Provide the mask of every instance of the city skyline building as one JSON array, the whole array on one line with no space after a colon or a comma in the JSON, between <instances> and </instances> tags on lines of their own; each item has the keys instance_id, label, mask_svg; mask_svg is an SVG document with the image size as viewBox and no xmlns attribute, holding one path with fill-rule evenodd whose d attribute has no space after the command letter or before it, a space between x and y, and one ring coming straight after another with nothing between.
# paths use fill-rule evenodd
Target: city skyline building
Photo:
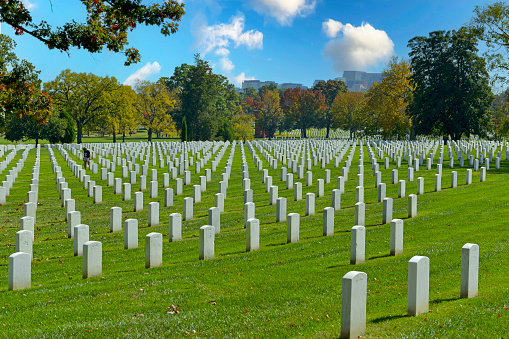
<instances>
[{"instance_id":1,"label":"city skyline building","mask_svg":"<svg viewBox=\"0 0 509 339\"><path fill-rule=\"evenodd\" d=\"M383 78L383 73L372 73L361 71L344 71L343 76L334 78L334 80L345 82L350 92L364 92L370 88L375 82L380 82ZM256 90L265 85L274 84L280 89L298 88L307 89L309 88L299 83L285 83L279 84L274 81L244 80L242 84L242 89L237 88L237 92L241 92L246 88L253 88ZM312 88L321 81L327 82L325 80L314 80Z\"/></svg>"}]
</instances>

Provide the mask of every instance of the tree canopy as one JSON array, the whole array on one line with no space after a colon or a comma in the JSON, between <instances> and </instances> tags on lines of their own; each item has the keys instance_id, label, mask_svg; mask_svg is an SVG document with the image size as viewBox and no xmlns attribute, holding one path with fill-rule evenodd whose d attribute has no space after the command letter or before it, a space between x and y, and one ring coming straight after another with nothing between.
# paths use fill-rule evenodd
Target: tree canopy
<instances>
[{"instance_id":1,"label":"tree canopy","mask_svg":"<svg viewBox=\"0 0 509 339\"><path fill-rule=\"evenodd\" d=\"M475 38L468 34L463 30L458 31L439 31L431 32L428 37L419 36L410 40L408 46L411 50L410 54L412 70L411 82L415 88L413 95L413 99L408 108L416 133L421 134L449 135L455 140L460 139L463 134L469 134L485 135L490 121L489 109L494 97L489 86L489 77L485 67L485 60L476 54L477 50Z\"/></svg>"},{"instance_id":2,"label":"tree canopy","mask_svg":"<svg viewBox=\"0 0 509 339\"><path fill-rule=\"evenodd\" d=\"M355 138L360 129L365 126L366 115L365 114L365 108L366 100L362 92L349 92L342 95L336 97L336 98L332 104L331 110L332 114L332 123L333 127L340 128L350 131L350 138Z\"/></svg>"},{"instance_id":3,"label":"tree canopy","mask_svg":"<svg viewBox=\"0 0 509 339\"><path fill-rule=\"evenodd\" d=\"M152 141L152 132L161 133L172 133L174 130L174 124L170 113L176 108L177 104L176 95L168 90L163 81L154 82L146 81L141 81L136 84L135 89L137 96L137 100L135 106L139 114L138 119L143 126L147 128L148 132L148 141Z\"/></svg>"},{"instance_id":4,"label":"tree canopy","mask_svg":"<svg viewBox=\"0 0 509 339\"><path fill-rule=\"evenodd\" d=\"M139 51L133 47L126 48L129 44L127 38L128 32L132 31L139 24L161 26L160 33L166 36L177 32L180 19L185 14L184 4L177 1L164 1L147 5L142 4L142 0L81 0L85 8L87 15L86 22L80 23L73 20L67 22L60 27L54 28L47 21L35 22L30 12L21 0L2 0L0 4L0 21L14 27L16 35L28 34L44 43L49 48L67 52L71 47L82 48L92 53L100 52L105 48L114 52L124 52L126 58L125 65L139 62L140 58Z\"/></svg>"},{"instance_id":5,"label":"tree canopy","mask_svg":"<svg viewBox=\"0 0 509 339\"><path fill-rule=\"evenodd\" d=\"M509 5L504 2L499 1L491 4L479 5L474 8L474 15L467 26L470 33L478 39L484 42L487 48L484 54L485 59L487 63L487 67L489 71L496 71L493 75L495 81L505 81L507 72L509 71Z\"/></svg>"},{"instance_id":6,"label":"tree canopy","mask_svg":"<svg viewBox=\"0 0 509 339\"><path fill-rule=\"evenodd\" d=\"M307 138L307 129L313 127L320 127L321 120L323 121L325 112L327 111L327 107L325 103L325 97L320 91L310 90L312 89L305 90L298 88L293 88L285 91L283 95L284 110L285 114L285 119L290 121L292 123L287 125L288 127L292 124L301 131L301 138Z\"/></svg>"},{"instance_id":7,"label":"tree canopy","mask_svg":"<svg viewBox=\"0 0 509 339\"><path fill-rule=\"evenodd\" d=\"M166 84L170 90L176 90L180 101L180 107L172 112L173 118L177 125L177 129L181 131L181 124L184 117L186 118L187 126L187 135L189 140L211 140L215 138L220 127L225 119L231 120L233 116L237 111L238 97L233 85L229 83L226 77L213 73L208 61L201 60L199 54L195 54L195 65L183 64L175 68L174 73L170 78L163 78Z\"/></svg>"},{"instance_id":8,"label":"tree canopy","mask_svg":"<svg viewBox=\"0 0 509 339\"><path fill-rule=\"evenodd\" d=\"M337 96L348 92L348 88L345 82L331 79L326 82L322 81L318 82L313 88L315 90L320 92L325 98L325 102L327 106L320 125L326 128L326 138L329 138L329 133L332 122L332 115L331 110L332 104L334 100Z\"/></svg>"},{"instance_id":9,"label":"tree canopy","mask_svg":"<svg viewBox=\"0 0 509 339\"><path fill-rule=\"evenodd\" d=\"M116 79L112 77L100 77L91 73L75 73L68 69L61 72L55 80L45 83L44 88L52 97L56 109L66 111L72 117L76 124L77 128L77 142L82 143L83 127L105 114L108 103L107 98L107 93L118 89L119 85Z\"/></svg>"},{"instance_id":10,"label":"tree canopy","mask_svg":"<svg viewBox=\"0 0 509 339\"><path fill-rule=\"evenodd\" d=\"M366 132L376 135L381 134L385 139L394 136L400 137L409 134L411 124L410 119L406 111L408 103L412 100L413 86L410 80L411 74L411 68L409 62L393 58L384 71L382 81L374 83L365 93L367 114L366 125Z\"/></svg>"}]
</instances>

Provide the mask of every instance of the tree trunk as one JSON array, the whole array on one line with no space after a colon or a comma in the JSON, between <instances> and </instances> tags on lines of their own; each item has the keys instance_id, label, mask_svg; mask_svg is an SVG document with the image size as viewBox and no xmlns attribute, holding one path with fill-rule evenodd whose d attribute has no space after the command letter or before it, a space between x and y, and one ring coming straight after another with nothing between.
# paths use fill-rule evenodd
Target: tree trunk
<instances>
[{"instance_id":1,"label":"tree trunk","mask_svg":"<svg viewBox=\"0 0 509 339\"><path fill-rule=\"evenodd\" d=\"M80 144L82 143L82 140L83 128L82 124L77 122L77 143Z\"/></svg>"},{"instance_id":2,"label":"tree trunk","mask_svg":"<svg viewBox=\"0 0 509 339\"><path fill-rule=\"evenodd\" d=\"M123 138L122 142L125 142L125 129L123 132Z\"/></svg>"},{"instance_id":3,"label":"tree trunk","mask_svg":"<svg viewBox=\"0 0 509 339\"><path fill-rule=\"evenodd\" d=\"M116 143L116 131L114 130L112 131L113 139L113 143Z\"/></svg>"},{"instance_id":4,"label":"tree trunk","mask_svg":"<svg viewBox=\"0 0 509 339\"><path fill-rule=\"evenodd\" d=\"M35 143L36 147L37 149L38 143L39 138L37 136L35 139L36 145Z\"/></svg>"},{"instance_id":5,"label":"tree trunk","mask_svg":"<svg viewBox=\"0 0 509 339\"><path fill-rule=\"evenodd\" d=\"M152 140L152 128L149 128L148 131L148 142L151 142Z\"/></svg>"},{"instance_id":6,"label":"tree trunk","mask_svg":"<svg viewBox=\"0 0 509 339\"><path fill-rule=\"evenodd\" d=\"M331 125L327 124L326 129L326 139L329 139L329 134L330 126Z\"/></svg>"}]
</instances>

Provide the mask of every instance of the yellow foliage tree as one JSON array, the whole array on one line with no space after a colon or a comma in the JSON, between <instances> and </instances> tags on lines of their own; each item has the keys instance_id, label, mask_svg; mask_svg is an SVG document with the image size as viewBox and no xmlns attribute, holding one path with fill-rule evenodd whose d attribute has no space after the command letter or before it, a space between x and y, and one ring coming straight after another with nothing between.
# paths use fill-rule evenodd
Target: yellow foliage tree
<instances>
[{"instance_id":1,"label":"yellow foliage tree","mask_svg":"<svg viewBox=\"0 0 509 339\"><path fill-rule=\"evenodd\" d=\"M365 110L366 100L362 92L349 92L337 96L333 102L330 110L332 117L332 128L341 128L350 131L350 138L355 138L358 130L365 126Z\"/></svg>"},{"instance_id":2,"label":"yellow foliage tree","mask_svg":"<svg viewBox=\"0 0 509 339\"><path fill-rule=\"evenodd\" d=\"M175 133L175 126L171 116L170 112L176 108L177 104L177 97L175 92L170 92L163 82L159 81L154 83L149 81L139 81L134 88L137 95L137 100L135 106L139 116L139 120L142 125L148 129L148 141L152 141L152 133L155 132L159 135L161 133L166 133L171 134Z\"/></svg>"},{"instance_id":3,"label":"yellow foliage tree","mask_svg":"<svg viewBox=\"0 0 509 339\"><path fill-rule=\"evenodd\" d=\"M413 86L410 81L411 71L411 66L406 60L399 61L394 57L390 62L387 68L383 73L384 77L382 81L374 84L369 88L365 95L367 100L366 109L368 117L367 131L371 134L380 134L386 139L392 136L400 137L409 133L411 125L411 121L406 112L406 108L411 98L413 90Z\"/></svg>"},{"instance_id":4,"label":"yellow foliage tree","mask_svg":"<svg viewBox=\"0 0 509 339\"><path fill-rule=\"evenodd\" d=\"M136 94L130 86L120 85L116 90L107 93L105 109L107 111L106 118L106 125L108 129L113 136L113 142L116 142L116 134L121 133L123 137L123 143L125 140L125 135L128 131L137 128L136 110L134 106L137 100Z\"/></svg>"},{"instance_id":5,"label":"yellow foliage tree","mask_svg":"<svg viewBox=\"0 0 509 339\"><path fill-rule=\"evenodd\" d=\"M253 126L254 124L254 116L240 112L241 113L233 115L233 125L236 139L240 139L244 141L249 140L254 140L254 134L255 130Z\"/></svg>"}]
</instances>

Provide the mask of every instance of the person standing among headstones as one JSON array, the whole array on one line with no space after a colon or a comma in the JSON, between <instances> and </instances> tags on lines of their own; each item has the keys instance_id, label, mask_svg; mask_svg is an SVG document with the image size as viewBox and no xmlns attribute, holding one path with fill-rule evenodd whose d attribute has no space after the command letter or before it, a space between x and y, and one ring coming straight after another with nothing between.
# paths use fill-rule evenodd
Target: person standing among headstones
<instances>
[{"instance_id":1,"label":"person standing among headstones","mask_svg":"<svg viewBox=\"0 0 509 339\"><path fill-rule=\"evenodd\" d=\"M84 156L83 161L83 165L85 170L87 169L87 165L90 161L90 155L91 157L90 151L85 147L83 147Z\"/></svg>"}]
</instances>

